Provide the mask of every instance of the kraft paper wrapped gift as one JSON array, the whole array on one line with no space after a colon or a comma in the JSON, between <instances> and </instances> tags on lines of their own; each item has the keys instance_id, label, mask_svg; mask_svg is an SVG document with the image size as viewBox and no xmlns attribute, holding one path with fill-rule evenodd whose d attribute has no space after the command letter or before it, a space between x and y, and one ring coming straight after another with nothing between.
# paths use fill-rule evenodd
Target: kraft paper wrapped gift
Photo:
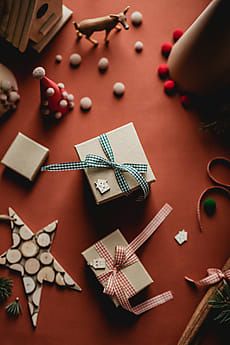
<instances>
[{"instance_id":1,"label":"kraft paper wrapped gift","mask_svg":"<svg viewBox=\"0 0 230 345\"><path fill-rule=\"evenodd\" d=\"M138 258L138 261L129 266L126 267L121 270L128 279L134 290L126 289L127 298L131 298L146 287L153 283L153 280L142 264ZM119 245L127 247L128 243L122 234L119 229L118 229L102 239L101 241L113 257L115 251L115 247ZM96 276L97 277L103 273L110 271L106 265L105 269L96 269L89 263L93 263L93 260L101 258L96 249L96 244L95 244L81 253ZM118 306L119 304L116 298L114 296L112 299L115 305ZM106 286L103 284L104 288Z\"/></svg>"},{"instance_id":2,"label":"kraft paper wrapped gift","mask_svg":"<svg viewBox=\"0 0 230 345\"><path fill-rule=\"evenodd\" d=\"M148 184L153 183L156 179L144 151L139 139L133 123L129 123L123 126L106 133L113 151L115 161L119 163L138 163L147 164L147 172L144 176ZM93 168L89 169L85 169L85 173L88 180L97 204L100 204L119 197L125 194L120 188L116 179L113 169L103 168ZM106 158L97 136L94 138L74 146L81 161L85 159L88 154L94 154ZM95 183L98 179L107 180L110 190L103 194L101 194L95 187ZM138 188L138 183L128 172L122 172L130 188L130 192Z\"/></svg>"},{"instance_id":3,"label":"kraft paper wrapped gift","mask_svg":"<svg viewBox=\"0 0 230 345\"><path fill-rule=\"evenodd\" d=\"M16 172L32 182L39 171L41 166L44 162L48 155L49 149L33 140L23 134L19 132L14 140L8 149L1 161L2 164Z\"/></svg>"}]
</instances>

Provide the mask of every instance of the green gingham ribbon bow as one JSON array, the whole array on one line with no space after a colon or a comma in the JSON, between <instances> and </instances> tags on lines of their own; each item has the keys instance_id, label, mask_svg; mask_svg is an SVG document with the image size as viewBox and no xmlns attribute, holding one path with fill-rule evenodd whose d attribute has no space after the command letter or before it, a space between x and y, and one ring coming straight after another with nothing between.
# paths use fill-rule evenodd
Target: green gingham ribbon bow
<instances>
[{"instance_id":1,"label":"green gingham ribbon bow","mask_svg":"<svg viewBox=\"0 0 230 345\"><path fill-rule=\"evenodd\" d=\"M128 172L137 182L143 192L143 198L146 198L149 192L149 186L146 180L142 174L147 173L147 164L122 163L120 164L115 161L113 152L108 138L106 134L99 135L99 141L104 152L107 158L92 154L87 155L84 161L76 162L59 163L47 165L42 167L40 171L62 171L79 170L89 168L110 168L114 170L115 176L121 191L128 194L130 192L130 188L124 176L123 177L123 172Z\"/></svg>"}]
</instances>

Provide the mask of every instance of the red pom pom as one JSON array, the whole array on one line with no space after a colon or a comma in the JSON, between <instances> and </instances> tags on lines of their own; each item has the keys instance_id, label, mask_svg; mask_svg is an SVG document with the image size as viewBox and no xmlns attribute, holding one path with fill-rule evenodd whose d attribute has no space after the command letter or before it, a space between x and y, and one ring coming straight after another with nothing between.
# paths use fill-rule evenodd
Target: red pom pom
<instances>
[{"instance_id":1,"label":"red pom pom","mask_svg":"<svg viewBox=\"0 0 230 345\"><path fill-rule=\"evenodd\" d=\"M177 40L179 40L179 39L183 34L183 30L179 29L175 29L173 33L173 39L175 43Z\"/></svg>"},{"instance_id":2,"label":"red pom pom","mask_svg":"<svg viewBox=\"0 0 230 345\"><path fill-rule=\"evenodd\" d=\"M167 58L169 55L171 51L172 47L172 43L168 42L166 42L162 44L161 48L161 52L163 56Z\"/></svg>"},{"instance_id":3,"label":"red pom pom","mask_svg":"<svg viewBox=\"0 0 230 345\"><path fill-rule=\"evenodd\" d=\"M164 90L167 95L171 95L175 94L176 90L176 85L174 81L172 80L168 80L164 82Z\"/></svg>"},{"instance_id":4,"label":"red pom pom","mask_svg":"<svg viewBox=\"0 0 230 345\"><path fill-rule=\"evenodd\" d=\"M187 109L191 107L191 98L187 95L181 95L180 97L180 101L183 107Z\"/></svg>"},{"instance_id":5,"label":"red pom pom","mask_svg":"<svg viewBox=\"0 0 230 345\"><path fill-rule=\"evenodd\" d=\"M160 64L157 70L158 74L161 79L167 79L169 75L169 69L167 64Z\"/></svg>"}]
</instances>

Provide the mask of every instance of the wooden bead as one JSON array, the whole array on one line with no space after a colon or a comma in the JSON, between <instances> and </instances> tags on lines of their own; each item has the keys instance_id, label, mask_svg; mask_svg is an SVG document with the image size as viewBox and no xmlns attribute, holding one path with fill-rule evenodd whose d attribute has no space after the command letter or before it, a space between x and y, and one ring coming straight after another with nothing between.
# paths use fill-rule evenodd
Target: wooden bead
<instances>
[{"instance_id":1,"label":"wooden bead","mask_svg":"<svg viewBox=\"0 0 230 345\"><path fill-rule=\"evenodd\" d=\"M71 278L69 274L65 273L64 275L64 279L65 283L69 286L73 286L75 283L72 278Z\"/></svg>"},{"instance_id":2,"label":"wooden bead","mask_svg":"<svg viewBox=\"0 0 230 345\"><path fill-rule=\"evenodd\" d=\"M28 274L32 275L37 273L39 271L40 267L40 262L35 258L31 258L27 260L26 259L25 266L25 270Z\"/></svg>"},{"instance_id":3,"label":"wooden bead","mask_svg":"<svg viewBox=\"0 0 230 345\"><path fill-rule=\"evenodd\" d=\"M50 237L47 233L42 233L38 235L36 240L37 240L38 245L42 248L44 248L50 245L51 242Z\"/></svg>"},{"instance_id":4,"label":"wooden bead","mask_svg":"<svg viewBox=\"0 0 230 345\"><path fill-rule=\"evenodd\" d=\"M55 271L60 272L64 272L64 271L61 265L55 260L54 259L53 265L53 269L54 267Z\"/></svg>"},{"instance_id":5,"label":"wooden bead","mask_svg":"<svg viewBox=\"0 0 230 345\"><path fill-rule=\"evenodd\" d=\"M45 267L44 267L38 272L37 276L37 280L41 283L44 281L51 282L53 282L55 278L55 273L53 269L51 267L47 266Z\"/></svg>"},{"instance_id":6,"label":"wooden bead","mask_svg":"<svg viewBox=\"0 0 230 345\"><path fill-rule=\"evenodd\" d=\"M57 284L57 285L61 286L65 286L65 282L63 277L59 271L56 275L55 281Z\"/></svg>"},{"instance_id":7,"label":"wooden bead","mask_svg":"<svg viewBox=\"0 0 230 345\"><path fill-rule=\"evenodd\" d=\"M12 264L14 265L10 265L10 269L20 272L23 277L24 274L24 269L22 265L20 264Z\"/></svg>"},{"instance_id":8,"label":"wooden bead","mask_svg":"<svg viewBox=\"0 0 230 345\"><path fill-rule=\"evenodd\" d=\"M33 257L37 254L39 249L33 241L27 241L23 243L20 249L21 249L22 255L27 258L27 257L30 258L28 257Z\"/></svg>"},{"instance_id":9,"label":"wooden bead","mask_svg":"<svg viewBox=\"0 0 230 345\"><path fill-rule=\"evenodd\" d=\"M39 257L41 263L44 265L49 265L51 264L53 260L53 256L48 252L44 252L40 255L40 259Z\"/></svg>"},{"instance_id":10,"label":"wooden bead","mask_svg":"<svg viewBox=\"0 0 230 345\"><path fill-rule=\"evenodd\" d=\"M17 249L11 249L7 251L6 258L8 262L12 264L16 263L20 261L22 256L20 251Z\"/></svg>"},{"instance_id":11,"label":"wooden bead","mask_svg":"<svg viewBox=\"0 0 230 345\"><path fill-rule=\"evenodd\" d=\"M39 286L38 285L35 291L32 296L32 300L35 306L39 307L40 300L42 288Z\"/></svg>"},{"instance_id":12,"label":"wooden bead","mask_svg":"<svg viewBox=\"0 0 230 345\"><path fill-rule=\"evenodd\" d=\"M26 294L29 294L33 292L35 288L36 285L35 284L34 280L30 277L25 276L24 278L23 276L23 281Z\"/></svg>"},{"instance_id":13,"label":"wooden bead","mask_svg":"<svg viewBox=\"0 0 230 345\"><path fill-rule=\"evenodd\" d=\"M14 233L12 234L13 242L12 248L13 248L17 247L20 243L21 239L20 241L20 236L16 233Z\"/></svg>"},{"instance_id":14,"label":"wooden bead","mask_svg":"<svg viewBox=\"0 0 230 345\"><path fill-rule=\"evenodd\" d=\"M24 225L24 226L21 227L19 231L20 237L24 240L28 240L32 238L33 237L33 233L29 230L29 228Z\"/></svg>"}]
</instances>

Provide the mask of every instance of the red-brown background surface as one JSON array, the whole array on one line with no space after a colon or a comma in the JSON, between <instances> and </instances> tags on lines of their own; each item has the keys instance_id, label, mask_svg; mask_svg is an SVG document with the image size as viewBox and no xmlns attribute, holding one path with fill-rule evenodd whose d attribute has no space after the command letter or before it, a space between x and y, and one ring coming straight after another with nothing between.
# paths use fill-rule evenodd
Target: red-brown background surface
<instances>
[{"instance_id":1,"label":"red-brown background surface","mask_svg":"<svg viewBox=\"0 0 230 345\"><path fill-rule=\"evenodd\" d=\"M1 43L1 60L14 71L18 79L21 101L16 113L0 125L0 156L2 156L19 130L50 148L49 162L76 160L73 145L129 122L133 121L157 179L146 202L140 204L131 199L120 199L103 206L96 206L82 172L56 173L44 173L30 186L0 168L0 213L6 213L8 205L14 208L35 232L56 218L59 224L52 250L54 254L82 287L81 293L68 290L62 291L54 286L44 286L37 330L32 329L21 279L1 267L0 275L14 278L13 297L20 296L24 314L16 321L9 320L2 306L0 310L0 345L28 344L43 345L70 344L97 345L134 344L175 345L204 292L193 291L182 278L185 274L198 278L202 277L208 267L221 267L229 256L229 202L220 196L216 196L218 211L212 220L205 220L206 233L199 232L196 216L196 205L198 197L204 188L211 184L206 174L207 161L217 155L227 155L228 151L212 136L199 131L199 119L196 114L183 110L177 98L167 98L162 91L162 84L156 76L156 67L162 60L159 51L161 43L170 39L172 30L178 26L185 30L210 1L200 0L122 1L92 0L70 1L65 3L74 10L74 18L78 20L88 17L99 16L112 12L117 12L130 3L131 11L140 10L143 14L144 22L140 28L113 34L108 49L102 43L95 49L84 39L77 45L71 21L41 55L29 54L20 57L15 51ZM97 240L119 227L129 241L134 238L166 201L175 209L155 235L139 252L141 259L155 281L145 293L149 297L169 289L174 292L174 300L137 318L121 310L116 310L107 297L103 296L95 278L90 274L80 253ZM76 98L76 108L59 123L48 128L44 124L38 112L39 100L39 83L32 79L31 72L36 65L45 66L49 77L65 83L68 91L73 92ZM12 244L8 225L1 224L0 253ZM126 93L120 101L112 95L112 84L120 80L126 84ZM79 99L84 96L92 97L93 107L89 113L83 113L78 109ZM181 247L174 241L174 236L183 227L189 232L189 241ZM75 71L69 67L68 60L73 51L82 55L82 65ZM97 62L102 55L108 57L110 62L108 73L100 75L97 69ZM212 334L210 330L202 344L217 345L223 342L218 335ZM133 45L136 40L144 41L144 51L140 54L135 53ZM60 66L54 63L56 53L64 55Z\"/></svg>"}]
</instances>

